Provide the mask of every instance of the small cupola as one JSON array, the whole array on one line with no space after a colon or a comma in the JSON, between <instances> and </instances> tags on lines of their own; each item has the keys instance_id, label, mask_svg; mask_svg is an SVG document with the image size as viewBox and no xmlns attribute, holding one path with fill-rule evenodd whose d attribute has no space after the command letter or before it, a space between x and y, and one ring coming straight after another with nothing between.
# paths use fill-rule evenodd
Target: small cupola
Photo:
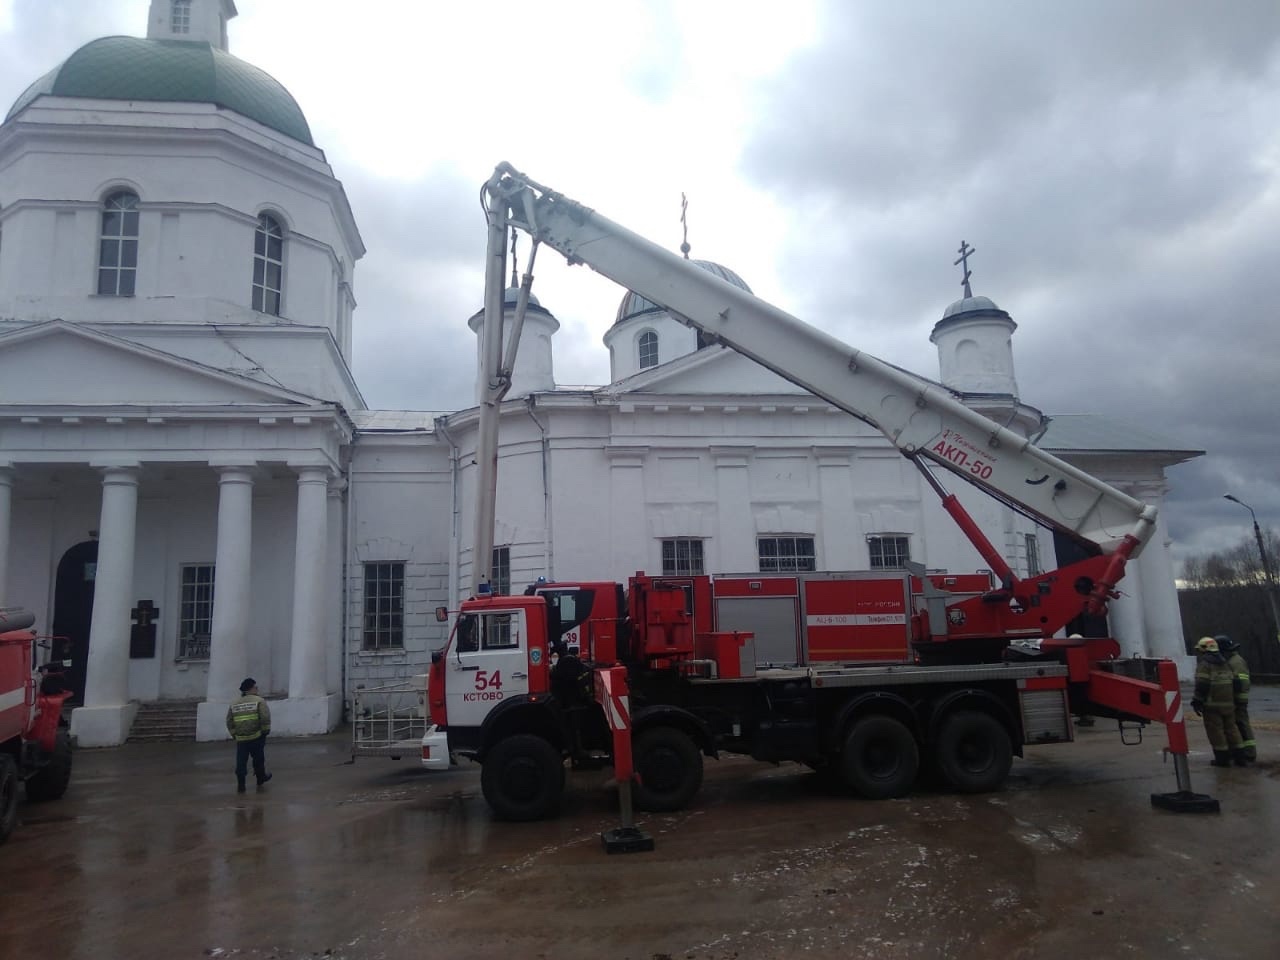
<instances>
[{"instance_id":1,"label":"small cupola","mask_svg":"<svg viewBox=\"0 0 1280 960\"><path fill-rule=\"evenodd\" d=\"M964 264L963 288L964 297L948 306L929 336L938 350L941 383L962 394L995 395L1017 399L1019 392L1015 376L1011 338L1017 326L1009 314L985 296L973 296L967 259L976 251L963 242L957 264Z\"/></svg>"},{"instance_id":2,"label":"small cupola","mask_svg":"<svg viewBox=\"0 0 1280 960\"><path fill-rule=\"evenodd\" d=\"M513 399L555 389L552 336L558 331L560 325L557 319L541 305L534 294L530 294L512 375L512 385L505 399ZM520 291L518 287L512 286L506 289L504 296L504 354L508 344ZM480 401L482 358L480 354L480 335L485 313L481 310L468 319L468 325L477 335L476 362L477 380L475 397Z\"/></svg>"}]
</instances>

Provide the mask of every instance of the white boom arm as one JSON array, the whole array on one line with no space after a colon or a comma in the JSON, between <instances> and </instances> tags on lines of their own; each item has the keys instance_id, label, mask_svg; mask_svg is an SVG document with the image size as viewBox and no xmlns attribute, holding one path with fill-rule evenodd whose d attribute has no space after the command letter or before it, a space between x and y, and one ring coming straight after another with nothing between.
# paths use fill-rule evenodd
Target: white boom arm
<instances>
[{"instance_id":1,"label":"white boom arm","mask_svg":"<svg viewBox=\"0 0 1280 960\"><path fill-rule=\"evenodd\" d=\"M689 325L883 432L907 458L931 460L1051 527L1097 544L1104 552L1135 556L1155 529L1156 510L1034 446L1029 440L966 407L944 388L851 347L577 203L533 181L505 163L498 166L484 190L491 231L489 271L497 267L496 328L501 331L503 264L493 262L493 233L514 226L564 255L571 264L582 263L666 309ZM491 290L485 306L496 301Z\"/></svg>"}]
</instances>

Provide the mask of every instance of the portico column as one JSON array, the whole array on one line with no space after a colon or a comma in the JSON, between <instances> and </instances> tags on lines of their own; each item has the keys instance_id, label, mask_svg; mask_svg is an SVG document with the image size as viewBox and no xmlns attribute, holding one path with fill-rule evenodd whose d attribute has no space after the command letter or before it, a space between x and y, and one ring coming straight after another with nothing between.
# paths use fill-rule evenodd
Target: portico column
<instances>
[{"instance_id":1,"label":"portico column","mask_svg":"<svg viewBox=\"0 0 1280 960\"><path fill-rule=\"evenodd\" d=\"M197 740L226 739L225 714L227 704L236 697L239 683L249 674L248 653L249 612L252 579L251 564L253 476L251 466L238 465L219 467L219 499L215 564L215 588L210 641L210 658L205 702L197 708Z\"/></svg>"},{"instance_id":2,"label":"portico column","mask_svg":"<svg viewBox=\"0 0 1280 960\"><path fill-rule=\"evenodd\" d=\"M72 732L83 746L119 745L126 739L137 706L128 704L130 615L135 553L137 500L139 469L137 465L107 467L103 469L103 489L94 600L91 621L84 706L72 712Z\"/></svg>"},{"instance_id":3,"label":"portico column","mask_svg":"<svg viewBox=\"0 0 1280 960\"><path fill-rule=\"evenodd\" d=\"M7 591L7 575L11 520L12 488L14 477L13 467L7 465L0 465L0 605L11 604Z\"/></svg>"},{"instance_id":4,"label":"portico column","mask_svg":"<svg viewBox=\"0 0 1280 960\"><path fill-rule=\"evenodd\" d=\"M1171 552L1163 500L1164 489L1153 484L1143 497L1143 501L1157 505L1159 509L1156 529L1137 561L1143 587L1144 618L1148 637L1148 651L1151 656L1171 658L1177 664L1181 678L1187 679L1194 675L1196 662L1194 656L1187 654Z\"/></svg>"},{"instance_id":5,"label":"portico column","mask_svg":"<svg viewBox=\"0 0 1280 960\"><path fill-rule=\"evenodd\" d=\"M289 700L306 700L326 697L325 613L330 607L324 594L324 576L327 565L328 487L329 472L326 467L299 467L297 506L297 528L295 544L295 567L289 685Z\"/></svg>"}]
</instances>

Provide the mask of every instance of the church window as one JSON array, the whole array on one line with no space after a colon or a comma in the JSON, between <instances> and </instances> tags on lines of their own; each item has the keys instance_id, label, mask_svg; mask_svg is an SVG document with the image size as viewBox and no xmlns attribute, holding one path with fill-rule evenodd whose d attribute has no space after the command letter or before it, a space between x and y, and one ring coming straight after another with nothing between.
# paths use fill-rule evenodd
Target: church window
<instances>
[{"instance_id":1,"label":"church window","mask_svg":"<svg viewBox=\"0 0 1280 960\"><path fill-rule=\"evenodd\" d=\"M760 572L791 572L816 570L815 545L814 538L807 536L771 536L757 538L759 568Z\"/></svg>"},{"instance_id":2,"label":"church window","mask_svg":"<svg viewBox=\"0 0 1280 960\"><path fill-rule=\"evenodd\" d=\"M639 337L639 369L644 369L658 365L658 335L651 331L647 331Z\"/></svg>"},{"instance_id":3,"label":"church window","mask_svg":"<svg viewBox=\"0 0 1280 960\"><path fill-rule=\"evenodd\" d=\"M910 557L909 544L909 537L904 535L877 534L868 537L869 557L871 569L904 569Z\"/></svg>"},{"instance_id":4,"label":"church window","mask_svg":"<svg viewBox=\"0 0 1280 960\"><path fill-rule=\"evenodd\" d=\"M209 658L215 582L215 566L211 564L184 564L181 568L178 632L179 636L178 658L188 660L205 660Z\"/></svg>"},{"instance_id":5,"label":"church window","mask_svg":"<svg viewBox=\"0 0 1280 960\"><path fill-rule=\"evenodd\" d=\"M172 34L188 34L190 30L191 0L172 0L170 21Z\"/></svg>"},{"instance_id":6,"label":"church window","mask_svg":"<svg viewBox=\"0 0 1280 960\"><path fill-rule=\"evenodd\" d=\"M1027 533L1025 537L1025 545L1027 572L1029 576L1035 576L1043 572L1040 560L1038 536L1034 533Z\"/></svg>"},{"instance_id":7,"label":"church window","mask_svg":"<svg viewBox=\"0 0 1280 960\"><path fill-rule=\"evenodd\" d=\"M98 295L129 297L134 295L137 269L139 224L138 197L130 192L122 191L111 194L104 202L101 227L97 290Z\"/></svg>"},{"instance_id":8,"label":"church window","mask_svg":"<svg viewBox=\"0 0 1280 960\"><path fill-rule=\"evenodd\" d=\"M662 540L662 571L664 576L699 575L704 573L703 540L693 538L671 538Z\"/></svg>"},{"instance_id":9,"label":"church window","mask_svg":"<svg viewBox=\"0 0 1280 960\"><path fill-rule=\"evenodd\" d=\"M263 214L259 217L255 235L255 247L252 298L252 306L255 311L280 316L283 284L283 230L279 222L269 214Z\"/></svg>"},{"instance_id":10,"label":"church window","mask_svg":"<svg viewBox=\"0 0 1280 960\"><path fill-rule=\"evenodd\" d=\"M404 562L365 562L364 567L364 579L362 649L367 650L380 650L403 647L404 590L405 566Z\"/></svg>"},{"instance_id":11,"label":"church window","mask_svg":"<svg viewBox=\"0 0 1280 960\"><path fill-rule=\"evenodd\" d=\"M491 575L491 585L492 591L495 595L506 596L511 594L511 580L510 547L506 546L493 548Z\"/></svg>"}]
</instances>

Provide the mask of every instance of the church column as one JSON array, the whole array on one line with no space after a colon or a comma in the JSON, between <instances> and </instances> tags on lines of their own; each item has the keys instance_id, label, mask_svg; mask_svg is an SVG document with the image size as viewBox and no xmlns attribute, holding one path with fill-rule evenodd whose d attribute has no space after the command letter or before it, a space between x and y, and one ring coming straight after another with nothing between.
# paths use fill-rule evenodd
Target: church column
<instances>
[{"instance_id":1,"label":"church column","mask_svg":"<svg viewBox=\"0 0 1280 960\"><path fill-rule=\"evenodd\" d=\"M1195 658L1186 652L1183 628L1170 548L1171 541L1168 533L1163 504L1163 497L1166 487L1162 484L1152 484L1139 492L1143 501L1159 507L1156 529L1145 547L1136 564L1141 573L1143 588L1143 608L1148 640L1149 656L1171 658L1178 666L1180 676L1186 679L1194 675ZM1123 590L1125 580L1120 585Z\"/></svg>"},{"instance_id":2,"label":"church column","mask_svg":"<svg viewBox=\"0 0 1280 960\"><path fill-rule=\"evenodd\" d=\"M327 510L328 514L327 539L329 560L325 574L325 581L333 596L325 598L327 607L325 641L327 650L338 654L328 661L326 684L328 690L342 691L342 672L347 640L345 627L346 611L344 607L343 571L345 566L347 544L344 525L344 502L348 481L338 476L329 482L327 494Z\"/></svg>"},{"instance_id":3,"label":"church column","mask_svg":"<svg viewBox=\"0 0 1280 960\"><path fill-rule=\"evenodd\" d=\"M98 555L91 623L84 706L73 711L71 731L81 746L109 746L124 743L137 708L128 702L130 616L135 554L137 501L140 466L134 465L104 467Z\"/></svg>"},{"instance_id":4,"label":"church column","mask_svg":"<svg viewBox=\"0 0 1280 960\"><path fill-rule=\"evenodd\" d=\"M330 730L330 699L326 686L326 613L332 608L325 594L325 573L328 567L327 559L328 493L329 469L321 466L298 466L298 483L292 628L287 714L290 733L322 733Z\"/></svg>"},{"instance_id":5,"label":"church column","mask_svg":"<svg viewBox=\"0 0 1280 960\"><path fill-rule=\"evenodd\" d=\"M11 519L12 487L14 479L14 472L12 466L5 464L0 466L0 606L9 603L7 587L8 554L11 534Z\"/></svg>"},{"instance_id":6,"label":"church column","mask_svg":"<svg viewBox=\"0 0 1280 960\"><path fill-rule=\"evenodd\" d=\"M1112 635L1119 643L1122 657L1138 656L1142 657L1151 656L1145 614L1145 586L1142 568L1139 561L1131 560L1126 564L1124 575L1116 586L1122 596L1108 603L1108 621ZM1141 498L1143 492L1130 484L1115 483L1116 487L1128 495Z\"/></svg>"},{"instance_id":7,"label":"church column","mask_svg":"<svg viewBox=\"0 0 1280 960\"><path fill-rule=\"evenodd\" d=\"M225 721L226 706L236 697L240 682L249 675L248 648L251 582L252 503L253 483L252 468L244 465L219 467L219 500L215 565L215 589L210 642L210 659L205 702L197 706L197 740L227 740Z\"/></svg>"}]
</instances>

